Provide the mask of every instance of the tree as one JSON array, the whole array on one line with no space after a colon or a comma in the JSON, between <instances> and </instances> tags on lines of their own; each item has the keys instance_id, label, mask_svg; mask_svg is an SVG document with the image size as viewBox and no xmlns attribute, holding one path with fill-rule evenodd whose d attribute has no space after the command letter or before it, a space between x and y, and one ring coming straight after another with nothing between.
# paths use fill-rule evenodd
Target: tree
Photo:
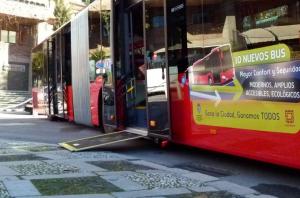
<instances>
[{"instance_id":1,"label":"tree","mask_svg":"<svg viewBox=\"0 0 300 198\"><path fill-rule=\"evenodd\" d=\"M97 49L95 51L91 52L90 53L90 60L94 60L96 62L100 60L105 58L106 56L106 55L105 51Z\"/></svg>"},{"instance_id":2,"label":"tree","mask_svg":"<svg viewBox=\"0 0 300 198\"><path fill-rule=\"evenodd\" d=\"M42 51L34 53L33 52L32 61L32 67L33 79L36 80L37 87L39 85L39 81L42 79L43 71L44 59L44 55Z\"/></svg>"},{"instance_id":3,"label":"tree","mask_svg":"<svg viewBox=\"0 0 300 198\"><path fill-rule=\"evenodd\" d=\"M64 4L64 0L55 0L56 5L54 11L54 16L55 16L57 20L54 26L54 30L58 29L60 27L65 23L69 21L71 17L71 12L69 7L68 7Z\"/></svg>"}]
</instances>

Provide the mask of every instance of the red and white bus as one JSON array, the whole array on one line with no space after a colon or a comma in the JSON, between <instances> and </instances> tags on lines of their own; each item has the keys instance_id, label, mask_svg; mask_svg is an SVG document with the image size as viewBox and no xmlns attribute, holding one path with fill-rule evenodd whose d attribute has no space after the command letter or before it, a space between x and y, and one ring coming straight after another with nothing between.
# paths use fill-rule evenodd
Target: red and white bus
<instances>
[{"instance_id":1,"label":"red and white bus","mask_svg":"<svg viewBox=\"0 0 300 198\"><path fill-rule=\"evenodd\" d=\"M36 48L32 52L43 54L43 63L39 86L47 90L48 115L59 117L81 124L91 125L103 128L105 134L93 139L76 140L60 144L74 151L89 149L96 146L148 136L160 142L167 141L263 161L300 169L300 122L296 120L300 117L300 79L299 32L300 28L299 11L294 0L281 1L277 0L254 0L250 1L238 0L231 1L165 0L96 0L74 18Z\"/></svg>"}]
</instances>

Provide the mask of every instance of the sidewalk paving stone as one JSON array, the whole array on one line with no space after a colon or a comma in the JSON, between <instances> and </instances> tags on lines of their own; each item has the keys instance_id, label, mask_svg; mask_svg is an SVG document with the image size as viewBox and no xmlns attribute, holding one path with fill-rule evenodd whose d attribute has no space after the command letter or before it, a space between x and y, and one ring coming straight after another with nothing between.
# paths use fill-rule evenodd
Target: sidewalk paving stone
<instances>
[{"instance_id":1,"label":"sidewalk paving stone","mask_svg":"<svg viewBox=\"0 0 300 198\"><path fill-rule=\"evenodd\" d=\"M25 198L115 198L111 195L107 194L86 194L84 195L66 195L50 196L31 196Z\"/></svg>"},{"instance_id":2,"label":"sidewalk paving stone","mask_svg":"<svg viewBox=\"0 0 300 198\"><path fill-rule=\"evenodd\" d=\"M0 197L3 198L9 198L10 196L6 188L2 182L0 182Z\"/></svg>"},{"instance_id":3,"label":"sidewalk paving stone","mask_svg":"<svg viewBox=\"0 0 300 198\"><path fill-rule=\"evenodd\" d=\"M220 180L216 177L215 177L204 174L196 172L192 172L194 173L183 174L182 176L187 177L189 178L198 180L204 182L208 182Z\"/></svg>"},{"instance_id":4,"label":"sidewalk paving stone","mask_svg":"<svg viewBox=\"0 0 300 198\"><path fill-rule=\"evenodd\" d=\"M229 193L225 191L219 191L215 192L205 192L197 193L193 192L189 194L173 195L169 195L165 197L167 198L244 198L244 197L230 193Z\"/></svg>"},{"instance_id":5,"label":"sidewalk paving stone","mask_svg":"<svg viewBox=\"0 0 300 198\"><path fill-rule=\"evenodd\" d=\"M98 175L103 176L121 176L133 174L136 172L130 171L108 171L106 172L94 172Z\"/></svg>"},{"instance_id":6,"label":"sidewalk paving stone","mask_svg":"<svg viewBox=\"0 0 300 198\"><path fill-rule=\"evenodd\" d=\"M111 176L102 176L100 177L108 181L118 187L126 191L146 190L147 188L126 178L121 176L113 176L109 175Z\"/></svg>"},{"instance_id":7,"label":"sidewalk paving stone","mask_svg":"<svg viewBox=\"0 0 300 198\"><path fill-rule=\"evenodd\" d=\"M72 159L65 161L67 160L46 160L45 162L53 163L53 162L61 164L70 164L74 167L78 168L80 171L81 172L90 172L103 171L107 171L107 170L100 167L94 165L88 162L80 160Z\"/></svg>"},{"instance_id":8,"label":"sidewalk paving stone","mask_svg":"<svg viewBox=\"0 0 300 198\"><path fill-rule=\"evenodd\" d=\"M1 149L0 147L0 155L5 155L20 154L29 154L29 152L23 150L19 150L15 148Z\"/></svg>"},{"instance_id":9,"label":"sidewalk paving stone","mask_svg":"<svg viewBox=\"0 0 300 198\"><path fill-rule=\"evenodd\" d=\"M191 173L191 171L186 170L178 168L172 168L162 165L157 164L150 162L149 162L142 160L138 160L134 161L130 161L133 163L142 165L150 167L154 169L164 170L167 171L176 173L185 174Z\"/></svg>"},{"instance_id":10,"label":"sidewalk paving stone","mask_svg":"<svg viewBox=\"0 0 300 198\"><path fill-rule=\"evenodd\" d=\"M270 195L246 195L246 197L244 198L277 198L277 197Z\"/></svg>"},{"instance_id":11,"label":"sidewalk paving stone","mask_svg":"<svg viewBox=\"0 0 300 198\"><path fill-rule=\"evenodd\" d=\"M7 181L16 180L20 180L19 175L18 177L16 176L0 176L0 181Z\"/></svg>"},{"instance_id":12,"label":"sidewalk paving stone","mask_svg":"<svg viewBox=\"0 0 300 198\"><path fill-rule=\"evenodd\" d=\"M9 198L8 192L12 197L27 198L78 198L82 197L87 198L110 198L114 197L127 198L141 197L154 198L175 198L198 197L229 198L276 198L273 196L261 194L250 188L222 180L220 178L181 168L174 168L138 159L134 157L106 151L72 153L62 149L52 144L0 141L0 197ZM93 178L97 180L99 188L104 187L101 191L94 191L88 186L83 187L85 181L90 182L91 186ZM62 184L67 190L63 191ZM51 187L53 191L46 191ZM76 193L87 193L77 195ZM77 189L81 187L87 189Z\"/></svg>"},{"instance_id":13,"label":"sidewalk paving stone","mask_svg":"<svg viewBox=\"0 0 300 198\"><path fill-rule=\"evenodd\" d=\"M82 177L97 176L97 174L91 173L71 173L73 174L68 174L52 175L41 175L25 176L21 176L22 179L30 180L39 179L50 179L67 178L71 178Z\"/></svg>"},{"instance_id":14,"label":"sidewalk paving stone","mask_svg":"<svg viewBox=\"0 0 300 198\"><path fill-rule=\"evenodd\" d=\"M132 174L128 174L124 176L129 179L131 179L130 180L148 188L148 189L159 188L163 189L164 188L178 188L182 187L186 188L191 187L198 187L205 186L203 182L185 177L183 177L179 174L172 173L160 171L154 172L156 171L142 171L144 172L139 172Z\"/></svg>"},{"instance_id":15,"label":"sidewalk paving stone","mask_svg":"<svg viewBox=\"0 0 300 198\"><path fill-rule=\"evenodd\" d=\"M0 176L14 176L19 175L21 174L16 171L8 167L4 166L0 166Z\"/></svg>"},{"instance_id":16,"label":"sidewalk paving stone","mask_svg":"<svg viewBox=\"0 0 300 198\"><path fill-rule=\"evenodd\" d=\"M201 187L191 186L193 187L188 187L188 189L194 192L199 192L197 193L206 192L214 192L219 191L219 190L213 187L209 186L199 186Z\"/></svg>"},{"instance_id":17,"label":"sidewalk paving stone","mask_svg":"<svg viewBox=\"0 0 300 198\"><path fill-rule=\"evenodd\" d=\"M50 151L46 153L41 153L37 155L39 156L43 156L50 155L51 157L51 159L65 159L63 160L72 159L76 159L86 161L90 161L109 160L120 160L133 159L137 159L132 157L105 151L93 152L86 151L86 152L73 153L68 151L63 151L65 150L61 151Z\"/></svg>"},{"instance_id":18,"label":"sidewalk paving stone","mask_svg":"<svg viewBox=\"0 0 300 198\"><path fill-rule=\"evenodd\" d=\"M210 186L214 187L220 190L229 191L227 192L233 193L239 195L245 196L247 195L254 194L258 193L258 192L250 188L246 187L240 185L225 181L215 181L206 183L209 187Z\"/></svg>"},{"instance_id":19,"label":"sidewalk paving stone","mask_svg":"<svg viewBox=\"0 0 300 198\"><path fill-rule=\"evenodd\" d=\"M55 175L69 173L76 173L80 171L80 169L79 168L72 165L60 163L54 162L56 161L50 162L41 161L36 163L26 164L11 165L8 167L23 175Z\"/></svg>"},{"instance_id":20,"label":"sidewalk paving stone","mask_svg":"<svg viewBox=\"0 0 300 198\"><path fill-rule=\"evenodd\" d=\"M136 160L134 161L130 161L133 163L142 165L150 167L154 169L167 170L168 170L170 169L166 166L158 164L155 163L142 160Z\"/></svg>"},{"instance_id":21,"label":"sidewalk paving stone","mask_svg":"<svg viewBox=\"0 0 300 198\"><path fill-rule=\"evenodd\" d=\"M175 195L191 193L190 191L185 188L169 188L167 189L156 189L146 190L136 191L124 192L120 192L112 193L112 195L118 198L130 198L147 197L164 196L171 195Z\"/></svg>"},{"instance_id":22,"label":"sidewalk paving stone","mask_svg":"<svg viewBox=\"0 0 300 198\"><path fill-rule=\"evenodd\" d=\"M24 180L17 180L13 181L3 181L3 183L8 191L10 196L14 197L27 196L34 196L41 195L39 192L30 181Z\"/></svg>"}]
</instances>

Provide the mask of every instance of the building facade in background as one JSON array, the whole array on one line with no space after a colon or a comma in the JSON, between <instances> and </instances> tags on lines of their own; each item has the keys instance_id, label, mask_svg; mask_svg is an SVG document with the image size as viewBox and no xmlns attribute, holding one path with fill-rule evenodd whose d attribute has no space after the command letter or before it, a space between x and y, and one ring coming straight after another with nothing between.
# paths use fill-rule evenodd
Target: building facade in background
<instances>
[{"instance_id":1,"label":"building facade in background","mask_svg":"<svg viewBox=\"0 0 300 198\"><path fill-rule=\"evenodd\" d=\"M37 42L42 40L52 33L51 28L52 27L47 24L54 20L53 11L54 5L48 0L31 0L27 1L15 0L0 0L0 90L11 90L26 91L30 90L31 85L30 80L30 56L31 50L37 43Z\"/></svg>"},{"instance_id":2,"label":"building facade in background","mask_svg":"<svg viewBox=\"0 0 300 198\"><path fill-rule=\"evenodd\" d=\"M30 0L26 1L20 0L0 0L0 90L31 91L31 80L30 55L32 48L44 40L53 33L53 27L51 24L55 24L55 18L54 14L55 2L52 0ZM90 1L72 0L65 0L65 4L70 10L70 14L74 16L87 5Z\"/></svg>"}]
</instances>

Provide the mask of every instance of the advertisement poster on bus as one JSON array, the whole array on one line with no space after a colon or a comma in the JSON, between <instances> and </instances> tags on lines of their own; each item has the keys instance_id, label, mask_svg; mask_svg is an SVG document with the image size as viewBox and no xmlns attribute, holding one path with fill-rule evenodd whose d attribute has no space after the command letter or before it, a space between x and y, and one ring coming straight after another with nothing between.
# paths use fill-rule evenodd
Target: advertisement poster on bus
<instances>
[{"instance_id":1,"label":"advertisement poster on bus","mask_svg":"<svg viewBox=\"0 0 300 198\"><path fill-rule=\"evenodd\" d=\"M300 127L296 120L300 115L300 61L292 61L290 49L284 43L270 46L231 53L230 50L218 46L218 50L213 49L211 53L202 59L196 64L192 65L189 71L190 93L193 105L193 114L194 120L197 125L201 125L236 128L248 130L283 133L294 134L299 132ZM213 80L208 80L207 76L208 72L212 73ZM229 55L233 58L223 58ZM222 65L227 65L223 69ZM228 65L232 65L230 70ZM234 74L227 74L231 72Z\"/></svg>"}]
</instances>

